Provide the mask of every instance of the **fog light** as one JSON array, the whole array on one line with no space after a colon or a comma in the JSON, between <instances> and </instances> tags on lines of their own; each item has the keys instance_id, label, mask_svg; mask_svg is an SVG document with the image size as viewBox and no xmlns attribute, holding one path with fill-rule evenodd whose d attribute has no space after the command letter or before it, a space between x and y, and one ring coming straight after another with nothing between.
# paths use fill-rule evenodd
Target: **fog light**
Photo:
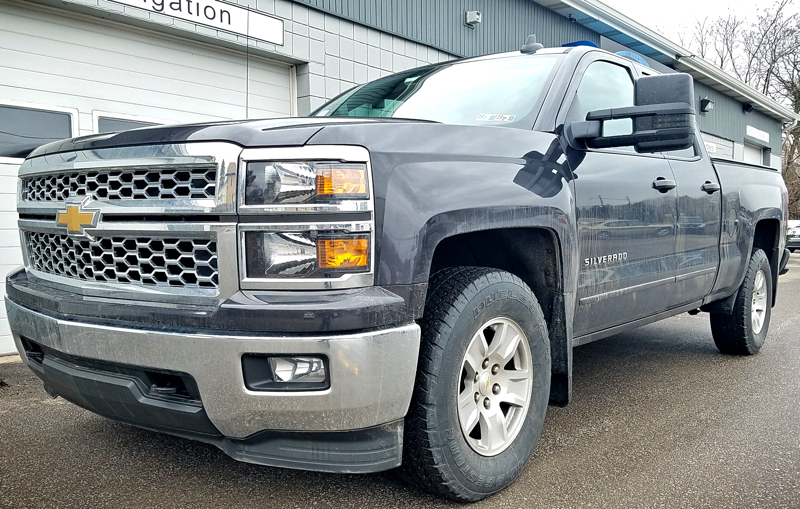
<instances>
[{"instance_id":1,"label":"fog light","mask_svg":"<svg viewBox=\"0 0 800 509\"><path fill-rule=\"evenodd\" d=\"M330 380L327 375L328 367L327 359L323 356L309 356L305 355L293 356L275 356L264 354L244 354L242 358L242 364L243 376L246 388L253 391L302 391L325 390L330 387Z\"/></svg>"},{"instance_id":2,"label":"fog light","mask_svg":"<svg viewBox=\"0 0 800 509\"><path fill-rule=\"evenodd\" d=\"M307 382L308 383L321 383L326 381L326 370L322 359L314 357L269 357L269 363L271 368L276 382L283 383Z\"/></svg>"}]
</instances>

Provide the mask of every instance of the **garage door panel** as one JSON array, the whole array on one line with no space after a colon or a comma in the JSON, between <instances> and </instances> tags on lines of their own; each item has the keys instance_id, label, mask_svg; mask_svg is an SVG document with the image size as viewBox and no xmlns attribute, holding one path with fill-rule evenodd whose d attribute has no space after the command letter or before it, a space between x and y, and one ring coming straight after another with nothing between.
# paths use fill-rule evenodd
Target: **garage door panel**
<instances>
[{"instance_id":1,"label":"garage door panel","mask_svg":"<svg viewBox=\"0 0 800 509\"><path fill-rule=\"evenodd\" d=\"M205 97L213 97L216 102L238 105L244 103L246 91L246 80L239 80L238 87L224 81L216 81L220 86L209 85L204 81L197 83L183 80L170 76L146 75L133 71L121 70L76 62L67 62L48 56L25 54L0 49L0 61L10 76L12 70L40 73L55 80L68 79L78 80L82 89L93 96L97 96L96 85L124 86L128 95L137 89L144 95L153 90L172 95L192 98ZM58 81L52 81L50 90L58 90ZM4 80L0 75L0 84ZM46 73L41 72L46 69Z\"/></svg>"},{"instance_id":2,"label":"garage door panel","mask_svg":"<svg viewBox=\"0 0 800 509\"><path fill-rule=\"evenodd\" d=\"M279 93L281 89L283 89L289 86L289 81L287 78L285 85L279 85L269 84L252 80L250 82L249 93L256 96L273 98L275 99L280 98L285 101L289 102L289 98L287 97L282 98Z\"/></svg>"},{"instance_id":3,"label":"garage door panel","mask_svg":"<svg viewBox=\"0 0 800 509\"><path fill-rule=\"evenodd\" d=\"M12 177L16 178L18 174L19 165L22 163L22 159L6 159L6 161L12 161L14 163L0 162L0 177Z\"/></svg>"},{"instance_id":4,"label":"garage door panel","mask_svg":"<svg viewBox=\"0 0 800 509\"><path fill-rule=\"evenodd\" d=\"M0 229L12 229L16 230L17 226L18 217L15 212L5 212L0 214ZM4 201L16 201L16 195L12 196L3 196L1 199Z\"/></svg>"},{"instance_id":5,"label":"garage door panel","mask_svg":"<svg viewBox=\"0 0 800 509\"><path fill-rule=\"evenodd\" d=\"M93 66L104 69L121 70L149 76L171 76L182 81L220 86L224 83L226 87L244 89L247 77L246 60L236 65L236 74L216 73L216 66L212 65L200 69L197 63L193 64L194 59L184 59L180 64L160 61L152 56L148 57L110 52L99 48L76 47L55 41L48 41L32 36L22 35L18 38L13 38L6 44L0 42L0 46L7 52L2 62L10 66L6 59L18 55L20 59L36 57L48 57L58 62L59 68L72 73L78 72L75 66Z\"/></svg>"},{"instance_id":6,"label":"garage door panel","mask_svg":"<svg viewBox=\"0 0 800 509\"><path fill-rule=\"evenodd\" d=\"M128 30L108 27L82 19L73 19L42 13L31 16L29 10L12 6L0 5L0 46L5 46L5 40L25 36L34 36L37 46L42 45L47 48L47 42L64 45L73 52L72 58L84 52L99 49L121 57L129 56L152 60L178 66L189 66L198 69L216 69L223 75L240 76L246 57L241 53L200 44L187 44L179 39L145 31ZM191 46L191 59L187 59L187 45ZM42 24L47 23L47 31L42 31Z\"/></svg>"},{"instance_id":7,"label":"garage door panel","mask_svg":"<svg viewBox=\"0 0 800 509\"><path fill-rule=\"evenodd\" d=\"M18 230L16 228L12 229L0 229L0 245L7 247L16 247L20 246L20 239Z\"/></svg>"},{"instance_id":8,"label":"garage door panel","mask_svg":"<svg viewBox=\"0 0 800 509\"><path fill-rule=\"evenodd\" d=\"M240 106L232 115L211 116L207 113L192 111L182 111L155 106L145 105L135 102L125 102L110 100L104 100L83 96L72 96L59 93L44 92L40 90L11 87L0 85L0 97L13 101L22 102L33 102L37 104L68 107L90 112L94 110L158 119L175 123L192 123L205 121L224 120L245 117L245 105ZM93 134L93 121L91 113L87 115L81 114L80 130L75 135Z\"/></svg>"},{"instance_id":9,"label":"garage door panel","mask_svg":"<svg viewBox=\"0 0 800 509\"><path fill-rule=\"evenodd\" d=\"M256 111L266 111L272 116L282 117L290 115L290 103L273 99L251 95L249 105L249 113L251 118L255 118L254 115Z\"/></svg>"},{"instance_id":10,"label":"garage door panel","mask_svg":"<svg viewBox=\"0 0 800 509\"><path fill-rule=\"evenodd\" d=\"M19 247L0 247L0 260L2 260L2 265L18 266L23 264L22 255L21 251Z\"/></svg>"},{"instance_id":11,"label":"garage door panel","mask_svg":"<svg viewBox=\"0 0 800 509\"><path fill-rule=\"evenodd\" d=\"M218 100L204 99L155 90L142 90L120 84L115 85L93 82L86 80L18 69L13 70L0 66L0 85L33 90L34 80L48 79L50 90L58 94L89 98L100 101L104 100L138 105L144 102L165 112L162 116L169 118L168 111L201 111L205 114L219 118L231 118L233 114L243 112L246 101L245 94L241 92L241 101L226 103Z\"/></svg>"},{"instance_id":12,"label":"garage door panel","mask_svg":"<svg viewBox=\"0 0 800 509\"><path fill-rule=\"evenodd\" d=\"M281 68L270 64L270 62L256 57L251 57L250 61L249 80L267 84L285 84L288 79L287 73L283 72Z\"/></svg>"},{"instance_id":13,"label":"garage door panel","mask_svg":"<svg viewBox=\"0 0 800 509\"><path fill-rule=\"evenodd\" d=\"M116 24L97 23L90 17L66 17L47 12L34 12L15 5L1 4L0 9L0 48L5 50L0 57L0 64L8 68L0 70L0 84L18 88L16 95L40 104L45 102L28 99L31 95L56 93L66 95L54 105L77 108L83 114L98 110L177 121L219 120L246 116L247 73L252 76L249 88L255 96L264 96L272 100L268 106L262 103L253 107L267 110L277 115L289 115L291 110L289 67L252 56L249 60L241 53L140 30L127 30ZM93 128L81 121L80 132Z\"/></svg>"}]
</instances>

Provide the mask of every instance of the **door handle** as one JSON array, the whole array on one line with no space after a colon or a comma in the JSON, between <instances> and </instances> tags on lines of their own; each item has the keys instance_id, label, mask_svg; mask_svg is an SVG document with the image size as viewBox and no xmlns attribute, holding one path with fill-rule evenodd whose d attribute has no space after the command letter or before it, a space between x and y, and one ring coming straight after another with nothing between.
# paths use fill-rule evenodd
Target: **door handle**
<instances>
[{"instance_id":1,"label":"door handle","mask_svg":"<svg viewBox=\"0 0 800 509\"><path fill-rule=\"evenodd\" d=\"M677 186L674 180L665 179L664 177L659 177L652 183L652 187L662 193L665 193L677 187Z\"/></svg>"},{"instance_id":2,"label":"door handle","mask_svg":"<svg viewBox=\"0 0 800 509\"><path fill-rule=\"evenodd\" d=\"M701 190L707 192L705 193L712 194L720 190L721 186L717 183L707 181L701 186Z\"/></svg>"}]
</instances>

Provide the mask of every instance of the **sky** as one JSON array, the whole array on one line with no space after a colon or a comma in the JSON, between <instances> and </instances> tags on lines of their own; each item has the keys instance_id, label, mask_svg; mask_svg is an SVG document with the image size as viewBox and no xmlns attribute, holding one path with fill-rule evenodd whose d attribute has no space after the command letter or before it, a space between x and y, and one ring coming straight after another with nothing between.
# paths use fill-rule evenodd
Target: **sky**
<instances>
[{"instance_id":1,"label":"sky","mask_svg":"<svg viewBox=\"0 0 800 509\"><path fill-rule=\"evenodd\" d=\"M661 33L674 42L679 43L678 33L691 34L695 19L726 17L729 11L740 18L747 17L754 18L759 9L772 6L776 0L758 0L754 1L732 0L663 0L659 1L649 0L599 0L603 3L642 24ZM790 12L800 12L800 0L794 0Z\"/></svg>"}]
</instances>

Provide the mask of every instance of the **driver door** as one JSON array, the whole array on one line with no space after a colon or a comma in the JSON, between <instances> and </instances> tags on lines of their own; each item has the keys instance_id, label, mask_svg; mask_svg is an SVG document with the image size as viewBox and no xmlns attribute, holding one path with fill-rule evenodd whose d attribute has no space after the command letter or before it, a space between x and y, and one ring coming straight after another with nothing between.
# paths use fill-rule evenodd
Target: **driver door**
<instances>
[{"instance_id":1,"label":"driver door","mask_svg":"<svg viewBox=\"0 0 800 509\"><path fill-rule=\"evenodd\" d=\"M577 342L592 339L588 336L665 310L665 292L671 291L675 275L677 196L673 173L667 160L660 154L637 154L631 146L612 149L581 149L569 159L580 162L574 166L578 235L580 259L574 332ZM567 94L565 123L585 119L588 111L634 105L633 69L622 59L617 61L609 56L588 54L579 67L580 80ZM604 135L629 134L632 128L630 119L605 122Z\"/></svg>"}]
</instances>

